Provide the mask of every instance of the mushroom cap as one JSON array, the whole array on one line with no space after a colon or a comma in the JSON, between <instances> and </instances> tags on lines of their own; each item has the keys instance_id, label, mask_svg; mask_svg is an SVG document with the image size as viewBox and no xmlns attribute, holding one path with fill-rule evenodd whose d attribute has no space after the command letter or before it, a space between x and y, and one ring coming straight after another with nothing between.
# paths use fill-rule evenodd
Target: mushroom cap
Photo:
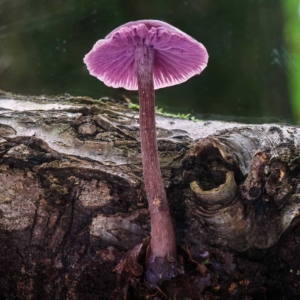
<instances>
[{"instance_id":1,"label":"mushroom cap","mask_svg":"<svg viewBox=\"0 0 300 300\"><path fill-rule=\"evenodd\" d=\"M208 59L208 54L206 48L200 43L188 35L176 28L164 22L155 20L142 20L127 23L115 29L103 39L98 40L90 52L84 57L84 61L91 75L96 77L107 85L116 88L122 87L128 90L138 90L136 73L135 58L135 47L142 44L152 47L155 51L154 58L153 76L154 82L154 89L157 89L178 84L184 82L196 74L200 74L207 65Z\"/></svg>"}]
</instances>

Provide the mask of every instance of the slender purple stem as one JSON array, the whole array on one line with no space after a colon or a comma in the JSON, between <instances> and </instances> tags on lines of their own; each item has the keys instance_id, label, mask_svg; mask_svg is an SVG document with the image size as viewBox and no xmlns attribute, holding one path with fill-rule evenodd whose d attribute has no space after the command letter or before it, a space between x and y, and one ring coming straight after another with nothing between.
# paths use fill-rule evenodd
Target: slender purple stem
<instances>
[{"instance_id":1,"label":"slender purple stem","mask_svg":"<svg viewBox=\"0 0 300 300\"><path fill-rule=\"evenodd\" d=\"M150 257L154 258L157 257L161 258L172 257L175 261L176 255L176 244L173 224L170 216L170 212L162 179L159 162L156 137L155 116L155 97L153 79L153 68L155 52L151 46L141 45L135 49L135 57L139 96L140 118L139 117L141 146L143 169L143 173L150 214L151 222L151 244Z\"/></svg>"}]
</instances>

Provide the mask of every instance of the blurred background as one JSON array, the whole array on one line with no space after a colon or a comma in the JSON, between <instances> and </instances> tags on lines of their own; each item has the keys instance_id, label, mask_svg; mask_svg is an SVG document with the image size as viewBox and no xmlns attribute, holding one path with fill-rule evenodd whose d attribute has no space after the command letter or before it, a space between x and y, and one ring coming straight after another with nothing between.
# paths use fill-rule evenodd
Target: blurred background
<instances>
[{"instance_id":1,"label":"blurred background","mask_svg":"<svg viewBox=\"0 0 300 300\"><path fill-rule=\"evenodd\" d=\"M200 76L196 76L183 84L156 91L157 106L168 112L190 114L202 119L216 119L240 121L250 123L277 122L300 123L300 0L229 0L223 1L201 0L53 0L0 0L0 89L11 92L26 94L71 94L77 96L87 95L98 99L105 96L115 98L128 97L133 103L138 103L137 92L109 88L95 78L89 75L83 63L83 58L97 40L103 38L116 27L126 22L142 19L158 19L169 23L185 32L204 44L210 55L209 65Z\"/></svg>"}]
</instances>

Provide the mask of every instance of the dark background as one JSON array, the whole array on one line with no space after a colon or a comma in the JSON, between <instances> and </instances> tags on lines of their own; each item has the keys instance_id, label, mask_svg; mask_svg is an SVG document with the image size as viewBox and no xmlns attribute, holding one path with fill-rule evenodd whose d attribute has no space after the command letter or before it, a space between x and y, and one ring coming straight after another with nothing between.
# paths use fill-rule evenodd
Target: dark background
<instances>
[{"instance_id":1,"label":"dark background","mask_svg":"<svg viewBox=\"0 0 300 300\"><path fill-rule=\"evenodd\" d=\"M283 36L284 22L280 0L221 0L217 1L207 0L187 0L183 1L159 0L97 0L93 1L85 0L0 0L0 88L6 91L27 94L61 94L86 95L98 98L105 96L119 98L124 94L134 102L138 102L137 93L120 89L115 90L106 86L95 78L89 75L83 63L83 58L97 40L103 38L116 27L126 22L142 19L157 19L170 23L193 37L205 45L210 56L208 67L201 74L180 85L158 90L156 94L157 106L172 112L189 113L203 119L219 119L252 122L292 121L293 115L290 101L287 69L288 55Z\"/></svg>"}]
</instances>

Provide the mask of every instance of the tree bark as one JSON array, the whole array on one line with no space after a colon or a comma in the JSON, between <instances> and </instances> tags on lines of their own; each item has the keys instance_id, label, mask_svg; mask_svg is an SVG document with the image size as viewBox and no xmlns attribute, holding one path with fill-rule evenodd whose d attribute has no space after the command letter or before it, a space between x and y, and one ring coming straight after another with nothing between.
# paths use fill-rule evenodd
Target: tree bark
<instances>
[{"instance_id":1,"label":"tree bark","mask_svg":"<svg viewBox=\"0 0 300 300\"><path fill-rule=\"evenodd\" d=\"M146 197L142 177L142 166L139 136L138 112L129 108L126 102L107 99L98 101L85 97L73 97L69 95L50 97L23 96L0 92L0 299L108 299L117 286L117 276L113 270L124 253L143 241L149 234L150 228ZM247 253L277 253L274 249L281 246L281 236L294 228L299 214L300 192L300 128L281 124L250 125L220 122L199 122L156 115L159 156L162 174L176 233L177 248L183 249L188 245L189 252L196 260L210 253L210 264L217 270L216 263L218 256L227 257L221 266L229 274L240 274L245 262L238 264L239 255ZM247 280L246 271L241 279ZM238 286L236 294L242 293ZM220 289L228 289L222 284ZM232 295L227 290L229 300ZM260 290L262 284L255 287Z\"/></svg>"}]
</instances>

